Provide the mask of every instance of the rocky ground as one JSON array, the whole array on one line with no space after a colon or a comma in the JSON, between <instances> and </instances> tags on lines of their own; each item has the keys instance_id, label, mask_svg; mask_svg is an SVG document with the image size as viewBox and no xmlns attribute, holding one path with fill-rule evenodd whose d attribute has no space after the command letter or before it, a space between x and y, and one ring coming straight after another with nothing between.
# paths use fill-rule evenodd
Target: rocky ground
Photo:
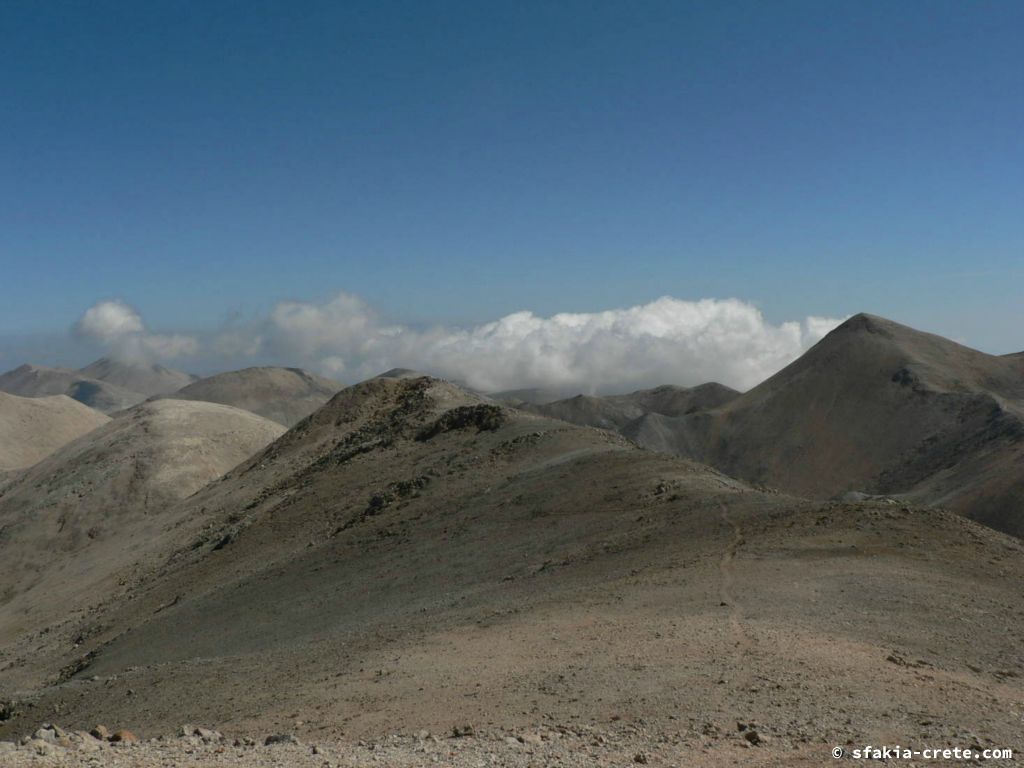
<instances>
[{"instance_id":1,"label":"rocky ground","mask_svg":"<svg viewBox=\"0 0 1024 768\"><path fill-rule=\"evenodd\" d=\"M870 761L835 759L827 739L796 739L782 735L771 735L757 724L739 723L725 733L712 724L689 722L670 732L657 732L640 724L611 723L603 728L550 725L516 731L475 729L471 726L454 726L449 733L433 734L423 729L413 734L394 734L379 740L324 740L307 742L291 734L273 734L259 739L227 736L211 729L185 725L175 734L141 741L128 731L110 732L101 725L89 732L69 732L51 724L16 742L0 742L0 765L11 768L26 766L66 766L70 768L168 768L172 766L236 766L240 768L355 768L359 766L446 766L527 768L545 766L710 766L714 765L815 766L829 763L865 765ZM1011 765L1013 760L967 761L958 764ZM900 760L900 766L926 765L935 763ZM964 744L978 746L975 740L965 736ZM896 764L875 760L869 764Z\"/></svg>"}]
</instances>

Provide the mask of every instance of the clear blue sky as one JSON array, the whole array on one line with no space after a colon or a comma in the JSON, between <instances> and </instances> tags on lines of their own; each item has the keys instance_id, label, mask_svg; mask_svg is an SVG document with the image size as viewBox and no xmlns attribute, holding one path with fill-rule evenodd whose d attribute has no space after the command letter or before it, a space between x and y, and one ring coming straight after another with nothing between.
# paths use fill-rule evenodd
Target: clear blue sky
<instances>
[{"instance_id":1,"label":"clear blue sky","mask_svg":"<svg viewBox=\"0 0 1024 768\"><path fill-rule=\"evenodd\" d=\"M998 352L1024 347L1024 2L937 2L431 2L9 2L0 9L0 335L62 332L98 298L121 297L138 306L155 329L214 327L230 312L259 313L281 298L320 299L342 289L358 294L398 322L476 322L524 308L545 314L632 305L666 294L684 298L735 296L758 303L772 320L870 310Z\"/></svg>"}]
</instances>

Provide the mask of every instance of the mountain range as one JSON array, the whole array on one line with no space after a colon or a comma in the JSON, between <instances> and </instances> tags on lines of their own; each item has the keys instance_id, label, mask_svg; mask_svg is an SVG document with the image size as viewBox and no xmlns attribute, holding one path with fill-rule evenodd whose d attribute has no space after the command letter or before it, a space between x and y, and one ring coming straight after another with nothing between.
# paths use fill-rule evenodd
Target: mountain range
<instances>
[{"instance_id":1,"label":"mountain range","mask_svg":"<svg viewBox=\"0 0 1024 768\"><path fill-rule=\"evenodd\" d=\"M532 407L577 423L617 430L643 447L696 459L738 478L814 499L845 495L894 497L945 507L1017 536L1024 533L1024 377L1024 354L993 356L873 315L861 314L850 318L795 362L743 395L715 388L717 400L701 402L683 412L644 402L649 392L619 397L579 397Z\"/></svg>"},{"instance_id":2,"label":"mountain range","mask_svg":"<svg viewBox=\"0 0 1024 768\"><path fill-rule=\"evenodd\" d=\"M1024 692L1024 547L1013 533L1021 531L1021 408L1024 355L990 356L876 317L859 314L788 367L745 394L714 384L513 406L450 382L399 370L328 394L325 382L256 368L207 380L207 391L241 403L247 379L264 383L250 408L275 409L284 424L232 405L165 396L136 405L71 440L0 483L0 553L8 567L0 585L0 737L19 735L58 715L69 728L121 722L146 735L167 733L187 721L241 734L295 732L303 738L378 739L393 732L470 733L593 733L594 747L628 729L650 735L651 760L669 762L694 749L704 762L815 760L831 745L913 738L923 743L1014 744ZM32 399L5 396L23 402L87 409L65 397Z\"/></svg>"},{"instance_id":3,"label":"mountain range","mask_svg":"<svg viewBox=\"0 0 1024 768\"><path fill-rule=\"evenodd\" d=\"M26 364L0 375L0 391L27 397L38 397L52 395L65 395L104 413L114 413L141 402L151 396L171 393L195 381L197 377L154 364L118 361L111 358L102 358L81 369L76 370Z\"/></svg>"}]
</instances>

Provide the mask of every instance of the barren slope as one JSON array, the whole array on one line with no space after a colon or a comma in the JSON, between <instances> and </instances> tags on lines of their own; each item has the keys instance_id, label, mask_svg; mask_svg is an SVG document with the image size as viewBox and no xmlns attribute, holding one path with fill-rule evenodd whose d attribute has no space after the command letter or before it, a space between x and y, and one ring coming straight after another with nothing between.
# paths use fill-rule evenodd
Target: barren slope
<instances>
[{"instance_id":1,"label":"barren slope","mask_svg":"<svg viewBox=\"0 0 1024 768\"><path fill-rule=\"evenodd\" d=\"M28 467L41 460L65 444L109 421L108 417L63 395L33 398L21 397L0 391L0 470L10 470Z\"/></svg>"},{"instance_id":2,"label":"barren slope","mask_svg":"<svg viewBox=\"0 0 1024 768\"><path fill-rule=\"evenodd\" d=\"M254 367L219 374L199 380L167 396L177 399L206 401L228 405L255 413L289 427L319 408L341 389L341 384L300 369L275 367Z\"/></svg>"},{"instance_id":3,"label":"barren slope","mask_svg":"<svg viewBox=\"0 0 1024 768\"><path fill-rule=\"evenodd\" d=\"M0 572L0 641L8 641L25 629L70 608L98 601L112 574L135 558L135 550L168 523L169 508L255 453L283 432L282 426L245 411L208 403L169 400L139 405L100 427L69 444L0 488L0 539L5 567Z\"/></svg>"},{"instance_id":4,"label":"barren slope","mask_svg":"<svg viewBox=\"0 0 1024 768\"><path fill-rule=\"evenodd\" d=\"M0 376L0 390L26 397L37 397L63 394L92 408L108 414L125 409L142 401L147 396L123 388L111 383L91 378L71 369L55 368L25 364Z\"/></svg>"},{"instance_id":5,"label":"barren slope","mask_svg":"<svg viewBox=\"0 0 1024 768\"><path fill-rule=\"evenodd\" d=\"M15 700L0 733L24 733L57 709L65 726L116 722L149 736L196 720L232 733L298 732L303 738L358 737L473 724L482 732L545 727L628 729L644 734L653 753L684 742L722 761L748 754L775 765L782 755L827 759L828 746L854 741L1012 744L1019 738L1024 632L1024 556L1019 542L953 515L885 504L812 503L756 491L698 464L639 449L612 433L496 407L450 385L430 379L376 379L344 391L260 453L180 505L169 528L155 532L138 554L145 560L99 610L60 618L47 633L23 636L1 650L0 695ZM737 723L755 723L766 744L751 753Z\"/></svg>"}]
</instances>

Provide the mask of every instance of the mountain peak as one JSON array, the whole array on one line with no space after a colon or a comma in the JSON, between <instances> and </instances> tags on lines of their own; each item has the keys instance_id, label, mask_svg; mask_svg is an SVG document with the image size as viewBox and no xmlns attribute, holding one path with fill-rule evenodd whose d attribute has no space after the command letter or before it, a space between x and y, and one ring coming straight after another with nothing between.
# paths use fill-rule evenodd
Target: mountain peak
<instances>
[{"instance_id":1,"label":"mountain peak","mask_svg":"<svg viewBox=\"0 0 1024 768\"><path fill-rule=\"evenodd\" d=\"M419 378L428 375L421 372L409 368L396 367L379 374L372 378L377 379L381 379L385 378L394 379Z\"/></svg>"},{"instance_id":2,"label":"mountain peak","mask_svg":"<svg viewBox=\"0 0 1024 768\"><path fill-rule=\"evenodd\" d=\"M860 312L849 318L837 327L833 332L839 331L852 332L885 333L901 328L910 329L884 317L864 312Z\"/></svg>"}]
</instances>

